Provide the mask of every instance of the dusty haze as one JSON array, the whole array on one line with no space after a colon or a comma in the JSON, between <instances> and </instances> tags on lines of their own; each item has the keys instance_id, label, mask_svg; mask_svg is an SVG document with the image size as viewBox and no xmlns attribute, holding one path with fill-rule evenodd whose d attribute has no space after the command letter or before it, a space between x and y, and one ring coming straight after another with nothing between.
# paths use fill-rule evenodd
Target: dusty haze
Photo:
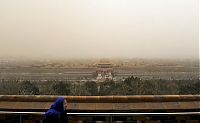
<instances>
[{"instance_id":1,"label":"dusty haze","mask_svg":"<svg viewBox=\"0 0 200 123\"><path fill-rule=\"evenodd\" d=\"M198 26L198 0L59 0L61 1L53 0L0 0L0 57L16 57L55 58L83 58L120 57L133 58L137 57L148 58L198 58L199 54Z\"/></svg>"}]
</instances>

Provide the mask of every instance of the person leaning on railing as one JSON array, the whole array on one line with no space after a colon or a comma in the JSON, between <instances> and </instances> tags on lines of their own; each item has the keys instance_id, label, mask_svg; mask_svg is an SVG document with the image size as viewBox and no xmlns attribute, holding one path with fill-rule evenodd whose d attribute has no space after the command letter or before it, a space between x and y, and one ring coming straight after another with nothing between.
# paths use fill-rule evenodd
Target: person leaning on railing
<instances>
[{"instance_id":1,"label":"person leaning on railing","mask_svg":"<svg viewBox=\"0 0 200 123\"><path fill-rule=\"evenodd\" d=\"M45 113L44 123L68 123L67 115L66 111L67 113L67 100L65 98L61 97L59 98L52 104L50 109Z\"/></svg>"}]
</instances>

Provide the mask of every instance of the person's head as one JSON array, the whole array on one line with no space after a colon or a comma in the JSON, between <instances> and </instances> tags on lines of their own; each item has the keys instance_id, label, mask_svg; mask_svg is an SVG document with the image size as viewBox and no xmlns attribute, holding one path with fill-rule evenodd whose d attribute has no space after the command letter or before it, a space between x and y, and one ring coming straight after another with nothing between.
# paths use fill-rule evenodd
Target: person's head
<instances>
[{"instance_id":1,"label":"person's head","mask_svg":"<svg viewBox=\"0 0 200 123\"><path fill-rule=\"evenodd\" d=\"M59 98L54 102L55 103L51 105L51 109L54 109L60 112L64 112L65 108L66 110L67 103L66 99L62 97Z\"/></svg>"}]
</instances>

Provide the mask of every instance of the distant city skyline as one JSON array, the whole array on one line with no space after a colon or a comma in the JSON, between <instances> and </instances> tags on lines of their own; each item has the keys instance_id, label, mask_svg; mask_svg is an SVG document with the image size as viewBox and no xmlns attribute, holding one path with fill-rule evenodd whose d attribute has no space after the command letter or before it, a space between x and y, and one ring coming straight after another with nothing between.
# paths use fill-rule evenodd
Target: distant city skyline
<instances>
[{"instance_id":1,"label":"distant city skyline","mask_svg":"<svg viewBox=\"0 0 200 123\"><path fill-rule=\"evenodd\" d=\"M59 59L82 58L148 58L191 59L199 59L199 13L198 9L199 5L198 0L83 0L67 0L63 1L47 0L40 1L30 0L0 0L0 58L4 57L21 58L19 57L30 58L42 58Z\"/></svg>"}]
</instances>

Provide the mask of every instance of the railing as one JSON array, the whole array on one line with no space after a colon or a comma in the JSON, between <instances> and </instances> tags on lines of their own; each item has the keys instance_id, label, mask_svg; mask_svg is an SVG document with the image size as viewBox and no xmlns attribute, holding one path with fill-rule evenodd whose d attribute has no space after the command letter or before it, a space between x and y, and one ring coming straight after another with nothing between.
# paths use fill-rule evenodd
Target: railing
<instances>
[{"instance_id":1,"label":"railing","mask_svg":"<svg viewBox=\"0 0 200 123\"><path fill-rule=\"evenodd\" d=\"M68 109L69 123L123 123L185 123L187 119L187 123L200 123L200 95L137 95L135 96L64 96L68 102ZM7 121L10 123L42 123L44 116L44 112L48 110L50 106L59 96L45 96L15 95L0 95L0 123L7 123Z\"/></svg>"}]
</instances>

